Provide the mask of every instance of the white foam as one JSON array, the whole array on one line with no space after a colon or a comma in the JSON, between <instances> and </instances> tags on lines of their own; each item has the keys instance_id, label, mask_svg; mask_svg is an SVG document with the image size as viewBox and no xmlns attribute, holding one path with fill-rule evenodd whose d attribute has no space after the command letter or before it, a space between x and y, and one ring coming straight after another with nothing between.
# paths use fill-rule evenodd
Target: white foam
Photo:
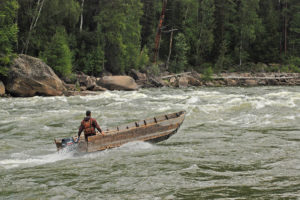
<instances>
[{"instance_id":1,"label":"white foam","mask_svg":"<svg viewBox=\"0 0 300 200\"><path fill-rule=\"evenodd\" d=\"M133 150L148 149L153 148L154 145L150 143L139 141L135 141L137 142L130 142L125 144L118 148L121 150Z\"/></svg>"},{"instance_id":2,"label":"white foam","mask_svg":"<svg viewBox=\"0 0 300 200\"><path fill-rule=\"evenodd\" d=\"M163 106L158 108L154 108L152 109L159 112L163 112L171 109L171 107L169 106Z\"/></svg>"},{"instance_id":3,"label":"white foam","mask_svg":"<svg viewBox=\"0 0 300 200\"><path fill-rule=\"evenodd\" d=\"M70 159L73 157L73 153L72 152L64 153L56 153L46 155L36 156L30 156L23 153L15 153L11 155L11 159L8 159L0 160L0 166L5 167L3 168L8 169L18 167L28 167L46 164L49 163L53 163L61 160Z\"/></svg>"},{"instance_id":4,"label":"white foam","mask_svg":"<svg viewBox=\"0 0 300 200\"><path fill-rule=\"evenodd\" d=\"M192 171L200 169L199 168L197 164L193 164L191 165L187 168L183 169L183 171Z\"/></svg>"},{"instance_id":5,"label":"white foam","mask_svg":"<svg viewBox=\"0 0 300 200\"><path fill-rule=\"evenodd\" d=\"M189 104L195 104L197 101L198 103L199 97L192 96L190 99L188 99L186 103Z\"/></svg>"},{"instance_id":6,"label":"white foam","mask_svg":"<svg viewBox=\"0 0 300 200\"><path fill-rule=\"evenodd\" d=\"M296 116L286 116L283 118L291 120L295 120L296 118Z\"/></svg>"}]
</instances>

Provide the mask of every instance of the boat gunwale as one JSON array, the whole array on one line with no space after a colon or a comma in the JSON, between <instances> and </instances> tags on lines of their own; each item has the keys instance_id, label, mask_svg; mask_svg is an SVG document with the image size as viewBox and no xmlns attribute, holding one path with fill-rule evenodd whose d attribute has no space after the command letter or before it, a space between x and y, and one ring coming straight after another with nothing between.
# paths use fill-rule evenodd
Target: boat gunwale
<instances>
[{"instance_id":1,"label":"boat gunwale","mask_svg":"<svg viewBox=\"0 0 300 200\"><path fill-rule=\"evenodd\" d=\"M138 129L148 127L168 121L172 122L175 119L183 118L180 123L176 123L178 124L178 127L180 127L185 117L186 111L184 110L181 111L172 113L169 114L156 116L152 118L148 118L143 120L138 121L138 122L142 121L146 121L154 120L153 122L151 123L142 124L139 126L136 125L137 123L137 121L126 124L121 125L121 127L126 127L128 128L123 129L119 129L119 126L117 126L116 130L107 131L103 131L105 135L103 136L102 134L98 133L97 132L95 136L91 136L87 139L90 141L87 142L93 142L91 141L90 140L96 140L102 138L103 138L106 136L110 136L118 134L121 134L125 132L131 131L135 129ZM58 149L61 149L62 148L57 145L61 145L63 137L62 139L54 139L56 145ZM128 125L133 125L131 124L135 124L136 126L127 127L130 126ZM75 139L77 139L77 136L71 136ZM158 119L160 120L156 120L154 119ZM168 117L171 116L170 118Z\"/></svg>"}]
</instances>

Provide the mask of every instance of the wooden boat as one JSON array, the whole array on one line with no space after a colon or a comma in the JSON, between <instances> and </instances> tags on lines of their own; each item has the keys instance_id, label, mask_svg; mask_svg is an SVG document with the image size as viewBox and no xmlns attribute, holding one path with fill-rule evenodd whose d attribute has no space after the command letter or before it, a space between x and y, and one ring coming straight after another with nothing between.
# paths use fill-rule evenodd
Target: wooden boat
<instances>
[{"instance_id":1,"label":"wooden boat","mask_svg":"<svg viewBox=\"0 0 300 200\"><path fill-rule=\"evenodd\" d=\"M76 147L77 151L82 152L93 152L121 146L123 144L135 141L144 141L148 142L155 143L165 140L177 132L184 120L186 112L181 110L180 112L172 113L134 122L127 124L105 131L104 132L104 136L98 132L95 136L88 137L88 141L85 140L83 134L76 145L74 141L78 138L76 136L69 138L59 139L55 139L55 143L58 150L64 149L66 147L71 146Z\"/></svg>"}]
</instances>

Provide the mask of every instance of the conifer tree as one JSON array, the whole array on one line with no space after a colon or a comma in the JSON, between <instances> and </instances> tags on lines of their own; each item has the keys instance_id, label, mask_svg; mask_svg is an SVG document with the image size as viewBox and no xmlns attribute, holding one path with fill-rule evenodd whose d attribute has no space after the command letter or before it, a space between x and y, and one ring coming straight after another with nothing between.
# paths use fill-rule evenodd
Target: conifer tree
<instances>
[{"instance_id":1,"label":"conifer tree","mask_svg":"<svg viewBox=\"0 0 300 200\"><path fill-rule=\"evenodd\" d=\"M174 53L174 55L171 64L171 70L174 72L182 72L187 65L188 64L187 59L187 53L189 49L187 48L189 48L186 42L185 37L183 33L179 33L175 38Z\"/></svg>"},{"instance_id":2,"label":"conifer tree","mask_svg":"<svg viewBox=\"0 0 300 200\"><path fill-rule=\"evenodd\" d=\"M67 77L71 74L72 70L72 55L68 45L67 39L67 34L66 34L64 29L60 28L56 32L51 41L48 45L46 49L42 54L42 59L51 67L52 67L57 74L62 77Z\"/></svg>"},{"instance_id":3,"label":"conifer tree","mask_svg":"<svg viewBox=\"0 0 300 200\"><path fill-rule=\"evenodd\" d=\"M124 73L130 69L136 67L138 55L140 54L140 41L141 27L139 21L142 15L142 5L139 0L127 0L125 1L121 0L111 1L107 0L103 0L101 4L101 8L100 12L96 18L97 23L101 26L102 33L104 36L105 48L104 46L106 65L106 69L114 73Z\"/></svg>"},{"instance_id":4,"label":"conifer tree","mask_svg":"<svg viewBox=\"0 0 300 200\"><path fill-rule=\"evenodd\" d=\"M237 26L238 26L239 40L237 43L236 48L236 55L238 58L240 67L242 66L243 62L247 60L249 56L249 50L250 44L252 44L256 39L257 33L261 31L262 30L261 21L257 13L259 6L259 0L241 0L237 3L239 3L238 9L239 9L238 13L239 19Z\"/></svg>"},{"instance_id":5,"label":"conifer tree","mask_svg":"<svg viewBox=\"0 0 300 200\"><path fill-rule=\"evenodd\" d=\"M16 22L16 15L18 7L18 4L16 0L3 0L1 1L0 2L0 75L6 75L7 71L7 66L10 64L11 60L15 54L14 53L14 46L16 45L17 39L18 28Z\"/></svg>"}]
</instances>

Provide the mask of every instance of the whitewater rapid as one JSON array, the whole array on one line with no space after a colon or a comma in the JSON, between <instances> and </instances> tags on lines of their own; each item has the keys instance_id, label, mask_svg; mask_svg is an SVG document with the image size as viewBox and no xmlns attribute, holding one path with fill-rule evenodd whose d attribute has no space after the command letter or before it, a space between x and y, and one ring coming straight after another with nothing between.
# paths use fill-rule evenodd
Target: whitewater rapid
<instances>
[{"instance_id":1,"label":"whitewater rapid","mask_svg":"<svg viewBox=\"0 0 300 200\"><path fill-rule=\"evenodd\" d=\"M0 199L40 198L45 199L94 199L100 197L104 199L195 199L199 198L208 199L238 199L242 198L257 199L299 198L300 180L300 87L262 87L246 88L229 88L143 89L131 92L121 91L106 91L94 96L11 98L0 98ZM143 142L130 143L114 149L90 154L79 154L75 152L57 152L53 138L69 137L77 134L77 130L86 110L91 110L94 117L103 129L138 120L163 114L186 110L187 114L184 123L177 133L166 141L158 144L150 144Z\"/></svg>"}]
</instances>

